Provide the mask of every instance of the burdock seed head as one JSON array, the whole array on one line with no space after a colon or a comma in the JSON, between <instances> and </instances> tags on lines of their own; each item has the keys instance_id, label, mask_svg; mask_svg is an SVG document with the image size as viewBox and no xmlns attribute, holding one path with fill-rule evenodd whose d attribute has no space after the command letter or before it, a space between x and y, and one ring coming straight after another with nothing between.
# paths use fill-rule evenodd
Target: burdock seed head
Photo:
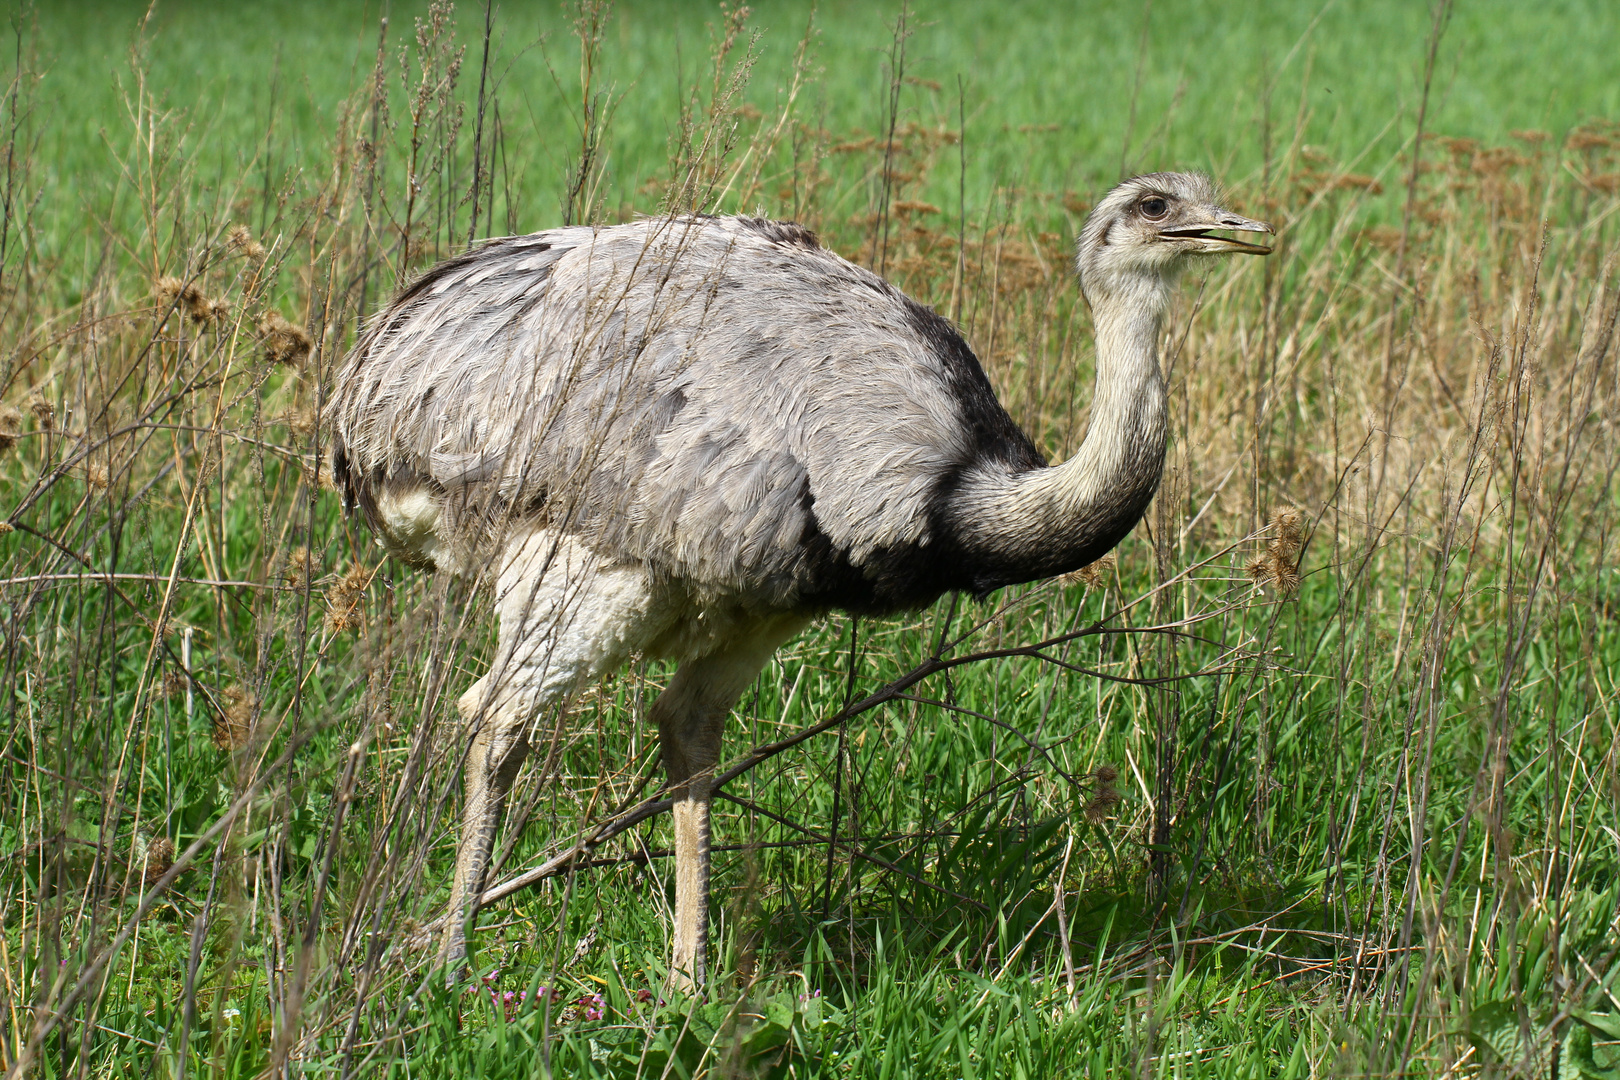
<instances>
[{"instance_id":1,"label":"burdock seed head","mask_svg":"<svg viewBox=\"0 0 1620 1080\"><path fill-rule=\"evenodd\" d=\"M325 622L328 631L334 635L356 627L360 624L359 604L365 590L371 579L371 572L362 564L356 564L328 593L328 611Z\"/></svg>"},{"instance_id":2,"label":"burdock seed head","mask_svg":"<svg viewBox=\"0 0 1620 1080\"><path fill-rule=\"evenodd\" d=\"M1246 567L1250 577L1257 585L1273 587L1282 596L1294 596L1301 583L1298 562L1304 539L1304 515L1298 508L1284 507L1273 514L1270 522L1273 534L1264 551Z\"/></svg>"},{"instance_id":3,"label":"burdock seed head","mask_svg":"<svg viewBox=\"0 0 1620 1080\"><path fill-rule=\"evenodd\" d=\"M1302 545L1304 528L1304 515L1297 507L1282 507L1273 514L1271 523L1276 535L1272 543L1274 549L1280 554L1291 556L1297 555Z\"/></svg>"},{"instance_id":4,"label":"burdock seed head","mask_svg":"<svg viewBox=\"0 0 1620 1080\"><path fill-rule=\"evenodd\" d=\"M301 547L294 550L289 556L284 573L284 581L289 588L296 591L304 589L309 582L312 563L312 557L307 547Z\"/></svg>"},{"instance_id":5,"label":"burdock seed head","mask_svg":"<svg viewBox=\"0 0 1620 1080\"><path fill-rule=\"evenodd\" d=\"M181 307L194 322L203 323L223 318L229 311L230 306L227 300L209 298L195 280L184 280L174 276L162 276L155 282L154 291L160 307L165 313L172 307Z\"/></svg>"},{"instance_id":6,"label":"burdock seed head","mask_svg":"<svg viewBox=\"0 0 1620 1080\"><path fill-rule=\"evenodd\" d=\"M301 364L308 356L312 347L311 337L303 328L291 323L278 312L272 310L260 322L258 328L263 339L265 359L271 363L290 365Z\"/></svg>"},{"instance_id":7,"label":"burdock seed head","mask_svg":"<svg viewBox=\"0 0 1620 1080\"><path fill-rule=\"evenodd\" d=\"M146 847L143 870L143 882L148 887L152 886L164 876L173 866L175 851L175 845L169 837L163 836L151 841Z\"/></svg>"},{"instance_id":8,"label":"burdock seed head","mask_svg":"<svg viewBox=\"0 0 1620 1080\"><path fill-rule=\"evenodd\" d=\"M236 224L229 232L227 238L227 246L231 249L237 251L249 260L256 262L261 261L266 254L266 250L262 244L255 240L247 226L242 224Z\"/></svg>"},{"instance_id":9,"label":"burdock seed head","mask_svg":"<svg viewBox=\"0 0 1620 1080\"><path fill-rule=\"evenodd\" d=\"M39 394L34 394L29 401L29 408L35 417L40 431L50 431L54 429L55 423L55 410L51 402Z\"/></svg>"},{"instance_id":10,"label":"burdock seed head","mask_svg":"<svg viewBox=\"0 0 1620 1080\"><path fill-rule=\"evenodd\" d=\"M1105 588L1117 565L1117 560L1114 554L1110 553L1074 571L1060 576L1060 581L1064 584L1080 583L1091 589Z\"/></svg>"},{"instance_id":11,"label":"burdock seed head","mask_svg":"<svg viewBox=\"0 0 1620 1080\"><path fill-rule=\"evenodd\" d=\"M177 668L171 668L165 671L160 687L161 694L167 698L174 698L184 693L190 681L186 672Z\"/></svg>"},{"instance_id":12,"label":"burdock seed head","mask_svg":"<svg viewBox=\"0 0 1620 1080\"><path fill-rule=\"evenodd\" d=\"M214 716L211 738L216 748L224 752L235 751L247 745L250 740L257 701L247 690L240 686L233 686L224 690L221 695L226 704L224 711Z\"/></svg>"},{"instance_id":13,"label":"burdock seed head","mask_svg":"<svg viewBox=\"0 0 1620 1080\"><path fill-rule=\"evenodd\" d=\"M1111 765L1104 764L1098 767L1092 774L1095 786L1083 809L1084 816L1094 824L1102 821L1122 801L1122 797L1113 786L1118 776L1117 769Z\"/></svg>"},{"instance_id":14,"label":"burdock seed head","mask_svg":"<svg viewBox=\"0 0 1620 1080\"><path fill-rule=\"evenodd\" d=\"M22 432L22 416L19 410L9 405L0 405L0 451L10 450L20 439Z\"/></svg>"}]
</instances>

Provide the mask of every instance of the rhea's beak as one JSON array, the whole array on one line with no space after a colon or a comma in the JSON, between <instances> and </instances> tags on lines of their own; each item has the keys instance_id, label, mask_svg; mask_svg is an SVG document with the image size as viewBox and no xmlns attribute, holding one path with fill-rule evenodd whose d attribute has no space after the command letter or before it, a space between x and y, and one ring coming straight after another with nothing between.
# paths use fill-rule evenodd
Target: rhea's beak
<instances>
[{"instance_id":1,"label":"rhea's beak","mask_svg":"<svg viewBox=\"0 0 1620 1080\"><path fill-rule=\"evenodd\" d=\"M1202 215L1203 221L1181 224L1161 229L1160 236L1163 241L1186 245L1188 251L1199 253L1241 253L1263 255L1271 254L1272 248L1216 234L1216 230L1275 235L1275 229L1267 223L1244 218L1218 207L1207 207Z\"/></svg>"}]
</instances>

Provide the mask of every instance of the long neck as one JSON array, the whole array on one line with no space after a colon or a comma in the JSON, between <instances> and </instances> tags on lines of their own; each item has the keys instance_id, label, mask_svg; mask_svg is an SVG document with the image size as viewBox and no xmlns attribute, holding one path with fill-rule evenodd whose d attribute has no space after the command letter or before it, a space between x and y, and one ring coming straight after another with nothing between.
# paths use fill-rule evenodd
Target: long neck
<instances>
[{"instance_id":1,"label":"long neck","mask_svg":"<svg viewBox=\"0 0 1620 1080\"><path fill-rule=\"evenodd\" d=\"M1158 344L1171 284L1158 278L1139 278L1090 289L1097 340L1097 382L1086 435L1076 454L1059 466L1016 472L986 467L964 477L950 508L949 518L980 592L1076 569L1100 557L1126 536L1142 516L1160 481L1165 451L1165 390L1158 362Z\"/></svg>"}]
</instances>

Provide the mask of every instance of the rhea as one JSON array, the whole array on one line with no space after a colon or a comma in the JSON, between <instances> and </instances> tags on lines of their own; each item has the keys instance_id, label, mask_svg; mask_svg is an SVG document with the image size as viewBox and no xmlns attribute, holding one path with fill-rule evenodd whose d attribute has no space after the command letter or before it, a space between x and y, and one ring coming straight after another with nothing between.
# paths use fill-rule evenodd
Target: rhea
<instances>
[{"instance_id":1,"label":"rhea","mask_svg":"<svg viewBox=\"0 0 1620 1080\"><path fill-rule=\"evenodd\" d=\"M975 595L1073 570L1107 553L1137 524L1160 482L1167 426L1158 345L1177 276L1194 255L1271 250L1222 233L1273 233L1271 226L1223 210L1208 177L1160 172L1120 183L1091 212L1077 240L1077 275L1096 327L1096 389L1084 442L1068 461L1053 467L1000 405L980 363L953 324L872 273L837 256L799 224L739 217L669 217L607 227L572 227L489 241L422 274L371 323L341 367L335 386L334 472L348 509L359 509L386 549L408 562L490 585L500 626L490 668L457 701L467 725L464 816L440 956L455 972L462 962L507 793L544 717L558 718L575 691L636 657L673 659L679 665L650 710L674 807L675 897L671 981L688 988L705 982L713 777L728 713L777 648L822 612L885 614L924 607L951 590Z\"/></svg>"}]
</instances>

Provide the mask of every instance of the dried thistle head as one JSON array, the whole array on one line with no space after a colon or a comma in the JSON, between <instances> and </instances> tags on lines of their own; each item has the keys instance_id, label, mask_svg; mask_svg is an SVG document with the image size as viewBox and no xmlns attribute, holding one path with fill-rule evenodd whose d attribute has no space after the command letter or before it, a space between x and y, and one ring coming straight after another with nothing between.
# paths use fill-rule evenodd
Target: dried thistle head
<instances>
[{"instance_id":1,"label":"dried thistle head","mask_svg":"<svg viewBox=\"0 0 1620 1080\"><path fill-rule=\"evenodd\" d=\"M1079 583L1090 589L1101 589L1106 587L1117 566L1117 557L1111 552L1076 570L1060 576L1060 582L1067 585Z\"/></svg>"},{"instance_id":2,"label":"dried thistle head","mask_svg":"<svg viewBox=\"0 0 1620 1080\"><path fill-rule=\"evenodd\" d=\"M324 624L329 633L336 634L360 626L359 604L373 574L362 564L356 564L327 592L328 611Z\"/></svg>"},{"instance_id":3,"label":"dried thistle head","mask_svg":"<svg viewBox=\"0 0 1620 1080\"><path fill-rule=\"evenodd\" d=\"M1305 519L1302 511L1289 505L1274 512L1269 523L1273 533L1263 552L1247 565L1247 573L1257 586L1272 588L1285 597L1291 597L1297 592L1301 579L1298 567L1299 555L1303 547Z\"/></svg>"},{"instance_id":4,"label":"dried thistle head","mask_svg":"<svg viewBox=\"0 0 1620 1080\"><path fill-rule=\"evenodd\" d=\"M161 836L147 843L143 863L143 883L147 888L155 885L173 866L175 851L175 845L169 837Z\"/></svg>"},{"instance_id":5,"label":"dried thistle head","mask_svg":"<svg viewBox=\"0 0 1620 1080\"><path fill-rule=\"evenodd\" d=\"M914 216L927 214L936 215L941 213L940 208L930 203L917 200L899 200L892 204L891 211L903 220L908 220Z\"/></svg>"},{"instance_id":6,"label":"dried thistle head","mask_svg":"<svg viewBox=\"0 0 1620 1080\"><path fill-rule=\"evenodd\" d=\"M316 488L335 493L339 493L333 469L332 457L329 452L314 460L300 459L300 470L305 482Z\"/></svg>"},{"instance_id":7,"label":"dried thistle head","mask_svg":"<svg viewBox=\"0 0 1620 1080\"><path fill-rule=\"evenodd\" d=\"M288 561L283 573L284 582L291 590L302 591L309 583L312 564L312 557L307 547L301 547L294 550L289 556Z\"/></svg>"},{"instance_id":8,"label":"dried thistle head","mask_svg":"<svg viewBox=\"0 0 1620 1080\"><path fill-rule=\"evenodd\" d=\"M158 278L154 284L154 294L157 301L164 308L175 306L188 306L194 299L202 296L201 290L193 283L189 283L178 277L169 274Z\"/></svg>"},{"instance_id":9,"label":"dried thistle head","mask_svg":"<svg viewBox=\"0 0 1620 1080\"><path fill-rule=\"evenodd\" d=\"M54 429L55 423L55 409L51 402L38 393L30 396L28 404L29 409L35 417L38 426L41 431L50 431Z\"/></svg>"},{"instance_id":10,"label":"dried thistle head","mask_svg":"<svg viewBox=\"0 0 1620 1080\"><path fill-rule=\"evenodd\" d=\"M289 429L292 433L304 437L314 434L317 425L315 412L309 409L289 410L280 419Z\"/></svg>"},{"instance_id":11,"label":"dried thistle head","mask_svg":"<svg viewBox=\"0 0 1620 1080\"><path fill-rule=\"evenodd\" d=\"M246 258L255 262L261 261L267 252L262 244L255 240L247 226L242 224L236 224L229 232L227 238L227 247L238 252Z\"/></svg>"},{"instance_id":12,"label":"dried thistle head","mask_svg":"<svg viewBox=\"0 0 1620 1080\"><path fill-rule=\"evenodd\" d=\"M1298 553L1302 545L1304 530L1304 514L1297 507L1287 506L1274 512L1270 523L1275 535L1271 543L1271 549L1279 553L1291 556Z\"/></svg>"},{"instance_id":13,"label":"dried thistle head","mask_svg":"<svg viewBox=\"0 0 1620 1080\"><path fill-rule=\"evenodd\" d=\"M183 695L190 681L187 675L183 670L176 668L171 668L165 671L160 688L160 692L163 697L171 699Z\"/></svg>"},{"instance_id":14,"label":"dried thistle head","mask_svg":"<svg viewBox=\"0 0 1620 1080\"><path fill-rule=\"evenodd\" d=\"M1117 769L1111 765L1103 764L1092 773L1094 788L1083 809L1085 817L1094 824L1100 823L1122 801L1122 797L1114 786L1118 776Z\"/></svg>"},{"instance_id":15,"label":"dried thistle head","mask_svg":"<svg viewBox=\"0 0 1620 1080\"><path fill-rule=\"evenodd\" d=\"M8 450L15 446L22 434L22 415L20 411L10 405L0 405L0 452Z\"/></svg>"},{"instance_id":16,"label":"dried thistle head","mask_svg":"<svg viewBox=\"0 0 1620 1080\"><path fill-rule=\"evenodd\" d=\"M1292 597L1297 594L1302 579L1296 564L1278 560L1273 570L1271 581L1279 594L1285 597Z\"/></svg>"},{"instance_id":17,"label":"dried thistle head","mask_svg":"<svg viewBox=\"0 0 1620 1080\"><path fill-rule=\"evenodd\" d=\"M254 717L258 706L258 700L241 686L233 686L224 690L221 695L226 703L225 710L214 717L211 739L216 748L224 752L231 752L247 746L251 738Z\"/></svg>"},{"instance_id":18,"label":"dried thistle head","mask_svg":"<svg viewBox=\"0 0 1620 1080\"><path fill-rule=\"evenodd\" d=\"M36 421L42 431L54 431L56 410L53 404L42 395L36 393L30 396L28 406Z\"/></svg>"},{"instance_id":19,"label":"dried thistle head","mask_svg":"<svg viewBox=\"0 0 1620 1080\"><path fill-rule=\"evenodd\" d=\"M108 488L110 481L110 473L107 463L102 460L87 460L84 465L84 477L86 484L90 487L98 490Z\"/></svg>"},{"instance_id":20,"label":"dried thistle head","mask_svg":"<svg viewBox=\"0 0 1620 1080\"><path fill-rule=\"evenodd\" d=\"M312 339L304 329L290 322L278 312L272 310L260 321L258 328L263 340L265 360L273 364L300 365L308 356L312 348Z\"/></svg>"},{"instance_id":21,"label":"dried thistle head","mask_svg":"<svg viewBox=\"0 0 1620 1080\"><path fill-rule=\"evenodd\" d=\"M160 307L166 312L171 308L178 307L184 310L191 319L199 324L223 318L229 312L230 306L228 301L208 297L197 282L173 276L162 276L155 282L154 291Z\"/></svg>"},{"instance_id":22,"label":"dried thistle head","mask_svg":"<svg viewBox=\"0 0 1620 1080\"><path fill-rule=\"evenodd\" d=\"M1565 145L1567 149L1578 151L1598 149L1605 149L1615 144L1614 140L1607 133L1587 127L1583 127L1574 131L1567 137Z\"/></svg>"}]
</instances>

